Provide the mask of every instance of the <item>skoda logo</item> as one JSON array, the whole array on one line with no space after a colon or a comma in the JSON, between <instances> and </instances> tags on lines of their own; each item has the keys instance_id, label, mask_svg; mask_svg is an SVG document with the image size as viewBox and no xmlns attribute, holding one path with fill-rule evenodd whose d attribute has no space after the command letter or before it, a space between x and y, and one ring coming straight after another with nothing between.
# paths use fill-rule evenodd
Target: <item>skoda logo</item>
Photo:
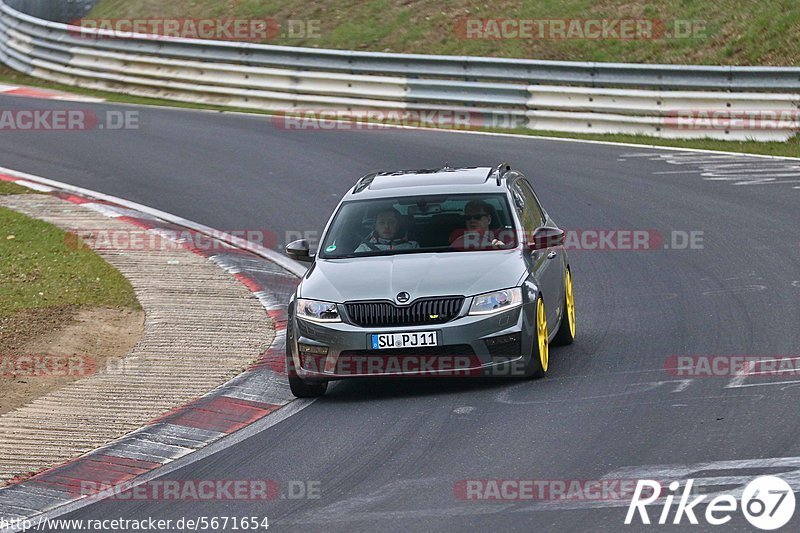
<instances>
[{"instance_id":1,"label":"skoda logo","mask_svg":"<svg viewBox=\"0 0 800 533\"><path fill-rule=\"evenodd\" d=\"M399 303L404 303L409 301L410 297L409 293L405 292L401 292L397 294L396 299Z\"/></svg>"}]
</instances>

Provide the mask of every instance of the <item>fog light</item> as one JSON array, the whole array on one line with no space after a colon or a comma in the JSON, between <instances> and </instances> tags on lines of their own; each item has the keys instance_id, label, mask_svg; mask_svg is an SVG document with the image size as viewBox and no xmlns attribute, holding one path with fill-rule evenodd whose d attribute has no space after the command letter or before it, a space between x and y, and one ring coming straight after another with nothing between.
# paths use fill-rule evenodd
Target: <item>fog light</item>
<instances>
[{"instance_id":1,"label":"fog light","mask_svg":"<svg viewBox=\"0 0 800 533\"><path fill-rule=\"evenodd\" d=\"M299 343L298 346L299 353L309 355L320 355L327 356L329 349L327 346L323 346Z\"/></svg>"},{"instance_id":2,"label":"fog light","mask_svg":"<svg viewBox=\"0 0 800 533\"><path fill-rule=\"evenodd\" d=\"M505 360L517 358L521 355L521 333L515 333L484 339L489 354L495 361L500 360Z\"/></svg>"},{"instance_id":3,"label":"fog light","mask_svg":"<svg viewBox=\"0 0 800 533\"><path fill-rule=\"evenodd\" d=\"M520 333L514 333L512 334L504 335L496 337L485 339L485 343L487 347L490 347L509 343L520 342Z\"/></svg>"}]
</instances>

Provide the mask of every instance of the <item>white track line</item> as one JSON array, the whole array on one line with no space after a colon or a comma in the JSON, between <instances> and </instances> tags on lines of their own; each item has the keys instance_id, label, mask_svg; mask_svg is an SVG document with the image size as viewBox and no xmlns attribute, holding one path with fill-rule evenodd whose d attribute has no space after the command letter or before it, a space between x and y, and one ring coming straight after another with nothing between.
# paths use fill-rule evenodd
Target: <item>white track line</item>
<instances>
[{"instance_id":1,"label":"white track line","mask_svg":"<svg viewBox=\"0 0 800 533\"><path fill-rule=\"evenodd\" d=\"M305 276L307 268L273 250L269 249L247 240L216 230L212 228L175 215L117 197L53 180L2 167L0 167L0 172L15 177L41 185L60 189L80 195L117 204L196 231L205 235L212 236L227 243L252 252L279 265L299 277ZM26 186L24 180L20 185Z\"/></svg>"},{"instance_id":2,"label":"white track line","mask_svg":"<svg viewBox=\"0 0 800 533\"><path fill-rule=\"evenodd\" d=\"M204 234L213 236L228 243L247 250L276 263L299 277L305 274L306 268L271 250L254 243L168 213L110 195L6 168L0 166L0 173L23 179L17 184L41 191L49 191L54 188L97 199L111 202L158 218L171 223L182 225ZM201 460L221 450L225 449L275 425L311 405L316 399L307 400L295 399L271 414L201 449L140 476L131 485L136 486ZM30 520L35 523L46 518L53 519L100 501L96 498L83 499L71 502L50 511L35 516ZM20 531L21 527L3 529L3 533Z\"/></svg>"},{"instance_id":3,"label":"white track line","mask_svg":"<svg viewBox=\"0 0 800 533\"><path fill-rule=\"evenodd\" d=\"M226 435L216 442L139 476L127 483L128 490L168 474L206 458L270 428L301 411L312 404L317 399L296 399L285 406L249 425L233 433ZM56 508L33 516L27 520L33 524L36 531L36 524L46 525L46 520L52 520L115 496L110 490L110 494L106 497L86 497L67 503ZM4 528L1 533L15 533L22 530L22 525L14 528Z\"/></svg>"}]
</instances>

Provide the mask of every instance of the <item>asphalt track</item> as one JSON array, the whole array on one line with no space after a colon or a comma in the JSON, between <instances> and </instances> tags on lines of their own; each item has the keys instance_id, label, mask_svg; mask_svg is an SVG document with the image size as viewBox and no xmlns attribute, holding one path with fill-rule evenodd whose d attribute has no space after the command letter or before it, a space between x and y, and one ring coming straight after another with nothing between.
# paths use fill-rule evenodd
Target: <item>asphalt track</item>
<instances>
[{"instance_id":1,"label":"asphalt track","mask_svg":"<svg viewBox=\"0 0 800 533\"><path fill-rule=\"evenodd\" d=\"M663 476L676 472L717 485L737 477L773 473L798 481L795 457L800 456L799 377L737 380L720 377L681 380L664 370L669 355L800 355L800 181L800 171L780 167L783 177L771 182L751 181L776 162L730 157L739 178L700 175L709 157L641 148L414 130L354 131L287 131L274 127L269 118L141 108L138 130L75 132L0 132L1 165L115 195L221 229L267 228L283 243L286 231L320 231L342 193L364 172L385 169L512 163L530 176L545 207L563 227L587 230L703 231L703 249L627 251L571 251L577 304L578 339L572 347L552 349L550 376L539 382L449 380L338 383L324 398L268 430L168 475L169 479L249 479L304 480L320 483L321 499L261 501L102 501L71 513L67 518L173 518L205 516L268 516L273 530L301 531L464 531L614 531L622 528L628 501L463 501L454 494L458 480L510 479L577 480ZM107 109L116 107L0 97L0 109ZM750 529L739 514L726 529ZM788 527L797 528L799 512Z\"/></svg>"}]
</instances>

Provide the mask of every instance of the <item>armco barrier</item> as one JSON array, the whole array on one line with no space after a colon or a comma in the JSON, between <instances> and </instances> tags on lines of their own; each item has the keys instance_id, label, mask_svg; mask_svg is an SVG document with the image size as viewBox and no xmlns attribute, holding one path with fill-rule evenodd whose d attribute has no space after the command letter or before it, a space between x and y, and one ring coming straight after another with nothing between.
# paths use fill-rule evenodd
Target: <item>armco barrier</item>
<instances>
[{"instance_id":1,"label":"armco barrier","mask_svg":"<svg viewBox=\"0 0 800 533\"><path fill-rule=\"evenodd\" d=\"M182 101L283 112L330 109L349 110L446 111L512 117L507 123L536 130L590 133L628 133L680 138L708 137L735 140L785 141L797 130L800 85L800 68L651 65L547 61L324 50L235 42L169 38L138 35L122 38L101 30L82 29L26 15L0 0L0 61L21 72L70 85ZM719 120L712 123L691 118L709 113ZM740 117L752 112L754 120L729 120L728 112ZM76 1L77 8L85 10L90 0ZM19 8L25 0L12 0Z\"/></svg>"}]
</instances>

